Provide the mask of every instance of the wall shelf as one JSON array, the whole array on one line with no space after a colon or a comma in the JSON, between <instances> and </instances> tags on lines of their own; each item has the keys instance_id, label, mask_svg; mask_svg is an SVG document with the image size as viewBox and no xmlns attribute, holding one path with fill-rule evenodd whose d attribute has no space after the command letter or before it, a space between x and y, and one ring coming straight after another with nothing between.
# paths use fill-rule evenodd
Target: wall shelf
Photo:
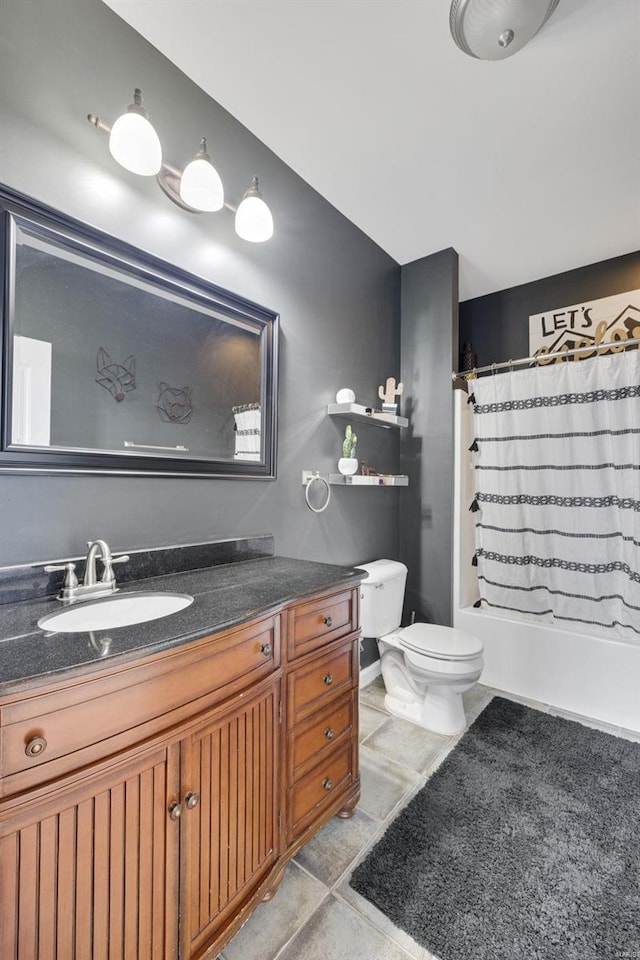
<instances>
[{"instance_id":1,"label":"wall shelf","mask_svg":"<svg viewBox=\"0 0 640 960\"><path fill-rule=\"evenodd\" d=\"M385 475L365 476L357 474L347 476L340 474L329 474L329 483L333 485L376 486L408 486L409 479L407 475Z\"/></svg>"},{"instance_id":2,"label":"wall shelf","mask_svg":"<svg viewBox=\"0 0 640 960\"><path fill-rule=\"evenodd\" d=\"M358 421L365 421L385 428L400 427L408 427L408 419L403 417L386 413L356 403L328 404L327 413L331 416L343 416Z\"/></svg>"}]
</instances>

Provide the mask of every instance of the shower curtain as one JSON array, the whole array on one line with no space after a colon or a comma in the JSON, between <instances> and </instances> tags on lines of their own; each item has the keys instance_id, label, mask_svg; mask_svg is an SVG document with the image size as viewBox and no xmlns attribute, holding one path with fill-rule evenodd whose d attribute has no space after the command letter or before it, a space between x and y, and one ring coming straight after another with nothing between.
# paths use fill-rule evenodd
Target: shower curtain
<instances>
[{"instance_id":1,"label":"shower curtain","mask_svg":"<svg viewBox=\"0 0 640 960\"><path fill-rule=\"evenodd\" d=\"M476 556L481 606L604 636L640 639L640 352L635 351L484 377L469 383L474 416L474 459L476 496L471 506L476 522Z\"/></svg>"}]
</instances>

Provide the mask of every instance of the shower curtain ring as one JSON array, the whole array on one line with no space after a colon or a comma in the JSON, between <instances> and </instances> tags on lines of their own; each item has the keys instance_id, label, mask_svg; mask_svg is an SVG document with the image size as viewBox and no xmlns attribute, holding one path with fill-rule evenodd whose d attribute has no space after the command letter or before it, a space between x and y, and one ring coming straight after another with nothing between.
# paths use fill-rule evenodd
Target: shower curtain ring
<instances>
[{"instance_id":1,"label":"shower curtain ring","mask_svg":"<svg viewBox=\"0 0 640 960\"><path fill-rule=\"evenodd\" d=\"M509 368L509 372L513 372L513 359L510 359L508 362Z\"/></svg>"},{"instance_id":2,"label":"shower curtain ring","mask_svg":"<svg viewBox=\"0 0 640 960\"><path fill-rule=\"evenodd\" d=\"M496 364L495 362L491 364L491 368L492 374L494 377L497 371L497 362Z\"/></svg>"}]
</instances>

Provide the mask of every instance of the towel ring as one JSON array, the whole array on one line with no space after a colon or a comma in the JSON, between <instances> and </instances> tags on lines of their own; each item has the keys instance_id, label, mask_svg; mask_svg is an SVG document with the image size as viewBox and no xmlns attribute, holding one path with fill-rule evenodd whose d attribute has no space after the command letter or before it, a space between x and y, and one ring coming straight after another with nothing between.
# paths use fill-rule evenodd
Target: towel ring
<instances>
[{"instance_id":1,"label":"towel ring","mask_svg":"<svg viewBox=\"0 0 640 960\"><path fill-rule=\"evenodd\" d=\"M331 497L331 491L329 483L327 479L317 472L310 477L305 486L305 498L307 505L312 512L317 513L324 512L328 507ZM325 485L326 491L326 499L324 503L321 507L314 507L311 503L309 497L309 490L312 484L317 481L318 481Z\"/></svg>"}]
</instances>

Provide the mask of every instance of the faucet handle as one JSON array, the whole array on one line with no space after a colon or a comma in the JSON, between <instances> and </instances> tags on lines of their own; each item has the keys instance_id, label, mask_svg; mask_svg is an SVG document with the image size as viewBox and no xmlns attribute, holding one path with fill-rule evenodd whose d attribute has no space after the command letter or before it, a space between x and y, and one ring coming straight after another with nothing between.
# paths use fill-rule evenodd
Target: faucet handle
<instances>
[{"instance_id":1,"label":"faucet handle","mask_svg":"<svg viewBox=\"0 0 640 960\"><path fill-rule=\"evenodd\" d=\"M50 573L65 570L65 576L63 587L66 589L71 589L78 586L78 580L75 572L76 564L72 562L69 562L64 564L58 565L51 564L44 567L45 572Z\"/></svg>"},{"instance_id":2,"label":"faucet handle","mask_svg":"<svg viewBox=\"0 0 640 960\"><path fill-rule=\"evenodd\" d=\"M122 555L118 557L110 557L102 558L103 562L103 572L101 582L107 584L112 584L115 590L115 584L116 582L113 570L113 564L129 562L129 555Z\"/></svg>"}]
</instances>

